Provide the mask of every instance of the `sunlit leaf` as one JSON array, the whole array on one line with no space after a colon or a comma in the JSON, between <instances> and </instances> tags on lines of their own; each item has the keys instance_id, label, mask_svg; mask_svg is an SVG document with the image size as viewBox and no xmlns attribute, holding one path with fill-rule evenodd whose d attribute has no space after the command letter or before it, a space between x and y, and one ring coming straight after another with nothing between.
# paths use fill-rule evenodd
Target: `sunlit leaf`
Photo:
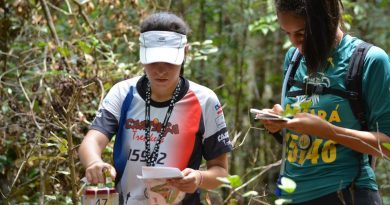
<instances>
[{"instance_id":1,"label":"sunlit leaf","mask_svg":"<svg viewBox=\"0 0 390 205\"><path fill-rule=\"evenodd\" d=\"M93 50L92 46L86 42L84 41L78 41L78 44L77 44L80 49L84 52L88 54L90 54Z\"/></svg>"},{"instance_id":2,"label":"sunlit leaf","mask_svg":"<svg viewBox=\"0 0 390 205\"><path fill-rule=\"evenodd\" d=\"M231 188L233 187L228 184L223 184L219 186L222 188L233 189Z\"/></svg>"},{"instance_id":3,"label":"sunlit leaf","mask_svg":"<svg viewBox=\"0 0 390 205\"><path fill-rule=\"evenodd\" d=\"M198 57L194 57L192 60L196 61L201 60L207 60L207 56L196 56Z\"/></svg>"},{"instance_id":4,"label":"sunlit leaf","mask_svg":"<svg viewBox=\"0 0 390 205\"><path fill-rule=\"evenodd\" d=\"M77 0L79 4L83 5L84 4L90 1L91 0Z\"/></svg>"},{"instance_id":5,"label":"sunlit leaf","mask_svg":"<svg viewBox=\"0 0 390 205\"><path fill-rule=\"evenodd\" d=\"M390 150L390 143L382 143L383 146L389 150Z\"/></svg>"},{"instance_id":6,"label":"sunlit leaf","mask_svg":"<svg viewBox=\"0 0 390 205\"><path fill-rule=\"evenodd\" d=\"M235 188L241 185L242 183L240 177L237 175L230 175L232 176L224 177L217 177L217 180L225 184L224 188L225 187L230 188ZM226 186L226 185L230 185L231 186Z\"/></svg>"},{"instance_id":7,"label":"sunlit leaf","mask_svg":"<svg viewBox=\"0 0 390 205\"><path fill-rule=\"evenodd\" d=\"M87 65L89 65L93 64L94 60L93 56L90 55L86 53L84 55Z\"/></svg>"},{"instance_id":8,"label":"sunlit leaf","mask_svg":"<svg viewBox=\"0 0 390 205\"><path fill-rule=\"evenodd\" d=\"M292 202L292 200L286 199L279 199L275 200L275 205L280 205L287 204Z\"/></svg>"},{"instance_id":9,"label":"sunlit leaf","mask_svg":"<svg viewBox=\"0 0 390 205\"><path fill-rule=\"evenodd\" d=\"M7 103L3 103L5 104L2 104L1 109L2 113L4 114L8 112L9 111L10 111L9 105Z\"/></svg>"},{"instance_id":10,"label":"sunlit leaf","mask_svg":"<svg viewBox=\"0 0 390 205\"><path fill-rule=\"evenodd\" d=\"M113 152L113 148L108 146L106 146L104 150L104 153L107 154L112 154Z\"/></svg>"},{"instance_id":11,"label":"sunlit leaf","mask_svg":"<svg viewBox=\"0 0 390 205\"><path fill-rule=\"evenodd\" d=\"M225 184L230 184L230 182L228 178L224 177L217 177L216 179L221 182Z\"/></svg>"},{"instance_id":12,"label":"sunlit leaf","mask_svg":"<svg viewBox=\"0 0 390 205\"><path fill-rule=\"evenodd\" d=\"M62 144L57 148L59 149L61 154L63 154L67 153L68 147L66 145Z\"/></svg>"},{"instance_id":13,"label":"sunlit leaf","mask_svg":"<svg viewBox=\"0 0 390 205\"><path fill-rule=\"evenodd\" d=\"M206 55L218 52L218 48L216 47L212 47L214 48L205 49L201 49L199 52L205 55Z\"/></svg>"},{"instance_id":14,"label":"sunlit leaf","mask_svg":"<svg viewBox=\"0 0 390 205\"><path fill-rule=\"evenodd\" d=\"M46 147L57 146L57 144L55 143L45 143L41 144L42 147Z\"/></svg>"},{"instance_id":15,"label":"sunlit leaf","mask_svg":"<svg viewBox=\"0 0 390 205\"><path fill-rule=\"evenodd\" d=\"M56 172L64 175L70 175L70 172L66 171L58 171Z\"/></svg>"},{"instance_id":16,"label":"sunlit leaf","mask_svg":"<svg viewBox=\"0 0 390 205\"><path fill-rule=\"evenodd\" d=\"M292 180L286 177L282 177L281 180L281 184L278 184L278 187L282 190L288 193L293 193L295 191L296 187L296 183Z\"/></svg>"},{"instance_id":17,"label":"sunlit leaf","mask_svg":"<svg viewBox=\"0 0 390 205\"><path fill-rule=\"evenodd\" d=\"M249 197L258 196L258 192L254 191L249 191L245 193L241 196L244 197Z\"/></svg>"},{"instance_id":18,"label":"sunlit leaf","mask_svg":"<svg viewBox=\"0 0 390 205\"><path fill-rule=\"evenodd\" d=\"M232 175L228 177L228 181L229 180L232 187L235 188L241 185L242 184L240 176L236 175Z\"/></svg>"},{"instance_id":19,"label":"sunlit leaf","mask_svg":"<svg viewBox=\"0 0 390 205\"><path fill-rule=\"evenodd\" d=\"M207 40L206 40L202 43L203 45L212 44L213 42L213 41L209 39Z\"/></svg>"},{"instance_id":20,"label":"sunlit leaf","mask_svg":"<svg viewBox=\"0 0 390 205\"><path fill-rule=\"evenodd\" d=\"M198 41L196 41L189 44L192 46L199 46L202 44Z\"/></svg>"},{"instance_id":21,"label":"sunlit leaf","mask_svg":"<svg viewBox=\"0 0 390 205\"><path fill-rule=\"evenodd\" d=\"M55 200L58 198L54 195L45 195L45 199L50 200L48 201Z\"/></svg>"}]
</instances>

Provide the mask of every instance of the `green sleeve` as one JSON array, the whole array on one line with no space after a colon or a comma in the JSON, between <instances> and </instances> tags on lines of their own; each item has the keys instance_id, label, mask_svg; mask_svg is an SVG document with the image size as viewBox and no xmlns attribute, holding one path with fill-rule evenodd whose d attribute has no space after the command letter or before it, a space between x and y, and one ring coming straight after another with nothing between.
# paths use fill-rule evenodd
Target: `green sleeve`
<instances>
[{"instance_id":1,"label":"green sleeve","mask_svg":"<svg viewBox=\"0 0 390 205\"><path fill-rule=\"evenodd\" d=\"M389 57L383 50L379 48L374 46L368 52L366 56L364 66L364 70L362 82L362 95L365 102L366 109L367 113L366 116L368 120L368 127L370 131L379 131L386 134L390 137L390 61Z\"/></svg>"}]
</instances>

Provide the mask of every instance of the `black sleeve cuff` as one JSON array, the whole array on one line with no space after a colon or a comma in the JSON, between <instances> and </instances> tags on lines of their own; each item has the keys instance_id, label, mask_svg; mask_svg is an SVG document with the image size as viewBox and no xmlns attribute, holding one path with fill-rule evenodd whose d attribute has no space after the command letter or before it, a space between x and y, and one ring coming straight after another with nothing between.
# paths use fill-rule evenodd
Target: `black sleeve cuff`
<instances>
[{"instance_id":1,"label":"black sleeve cuff","mask_svg":"<svg viewBox=\"0 0 390 205\"><path fill-rule=\"evenodd\" d=\"M113 114L108 111L104 109L100 109L97 114L89 129L93 129L101 132L104 134L111 140L112 136L116 134L119 125L118 121Z\"/></svg>"}]
</instances>

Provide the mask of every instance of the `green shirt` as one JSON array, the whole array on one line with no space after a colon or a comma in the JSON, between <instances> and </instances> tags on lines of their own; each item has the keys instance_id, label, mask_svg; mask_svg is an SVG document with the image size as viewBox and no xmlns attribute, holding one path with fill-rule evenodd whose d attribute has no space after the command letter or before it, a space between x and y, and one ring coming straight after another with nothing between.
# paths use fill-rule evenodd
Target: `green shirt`
<instances>
[{"instance_id":1,"label":"green shirt","mask_svg":"<svg viewBox=\"0 0 390 205\"><path fill-rule=\"evenodd\" d=\"M299 203L326 195L348 186L358 174L358 167L361 169L360 176L357 180L357 186L377 190L378 188L375 179L375 174L369 165L367 155L363 155L333 141L312 136L312 143L307 150L297 148L300 140L303 146L305 137L287 130L285 136L287 149L286 154L285 176L294 180L298 184L295 192L290 194L283 192L281 197L293 200L293 203ZM387 54L381 49L374 46L368 52L365 59L362 82L362 96L365 102L365 111L369 130L382 132L390 136L390 60ZM302 59L295 76L295 80L316 84L321 84L328 87L345 90L345 77L349 61L354 49L362 40L346 35L334 51L329 61L327 68L313 76L308 77L304 57ZM285 98L286 105L285 109L296 109L292 104L312 100L311 107L307 110L299 110L299 112L308 112L319 116L337 126L359 130L361 126L350 107L348 99L329 94L320 95L289 97ZM291 48L287 53L284 66L286 71L290 60L295 49ZM290 91L300 89L293 86Z\"/></svg>"}]
</instances>

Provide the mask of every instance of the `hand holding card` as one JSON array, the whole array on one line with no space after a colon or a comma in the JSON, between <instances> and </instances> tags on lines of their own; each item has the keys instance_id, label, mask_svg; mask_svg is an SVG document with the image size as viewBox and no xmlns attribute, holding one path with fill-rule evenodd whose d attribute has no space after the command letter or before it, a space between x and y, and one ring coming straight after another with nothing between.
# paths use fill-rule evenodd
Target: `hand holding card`
<instances>
[{"instance_id":1,"label":"hand holding card","mask_svg":"<svg viewBox=\"0 0 390 205\"><path fill-rule=\"evenodd\" d=\"M185 196L185 193L179 190L175 187L168 184L166 179L179 178L183 178L183 175L179 169L175 167L152 167L142 166L142 176L136 176L140 179L146 184L149 201L149 205L174 205L178 204L182 201Z\"/></svg>"},{"instance_id":2,"label":"hand holding card","mask_svg":"<svg viewBox=\"0 0 390 205\"><path fill-rule=\"evenodd\" d=\"M255 119L264 120L284 121L289 121L290 119L279 115L262 110L258 110L258 109L251 108L250 111L252 114L256 114Z\"/></svg>"}]
</instances>

